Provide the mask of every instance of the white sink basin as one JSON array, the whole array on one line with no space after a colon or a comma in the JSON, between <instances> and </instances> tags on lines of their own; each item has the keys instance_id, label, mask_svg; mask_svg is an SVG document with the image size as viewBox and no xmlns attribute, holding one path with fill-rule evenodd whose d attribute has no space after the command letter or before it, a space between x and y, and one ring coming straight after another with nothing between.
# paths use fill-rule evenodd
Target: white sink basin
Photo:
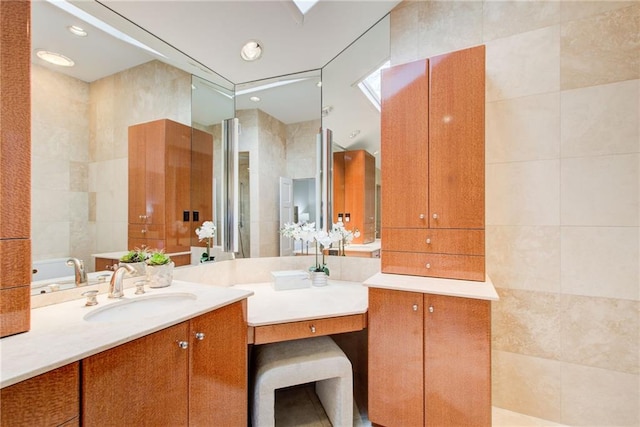
<instances>
[{"instance_id":1,"label":"white sink basin","mask_svg":"<svg viewBox=\"0 0 640 427\"><path fill-rule=\"evenodd\" d=\"M136 298L123 300L106 306L95 309L84 316L84 321L95 322L129 321L139 320L144 318L172 312L185 307L193 303L198 297L191 293L166 293L163 294L144 296Z\"/></svg>"}]
</instances>

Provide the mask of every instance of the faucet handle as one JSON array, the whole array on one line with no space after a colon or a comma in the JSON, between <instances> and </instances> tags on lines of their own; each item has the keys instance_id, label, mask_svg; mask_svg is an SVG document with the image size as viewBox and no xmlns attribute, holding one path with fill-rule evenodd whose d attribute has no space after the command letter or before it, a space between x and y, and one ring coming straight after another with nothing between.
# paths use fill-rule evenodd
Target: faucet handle
<instances>
[{"instance_id":1,"label":"faucet handle","mask_svg":"<svg viewBox=\"0 0 640 427\"><path fill-rule=\"evenodd\" d=\"M86 300L85 306L93 306L98 304L97 300L98 290L90 290L83 293L82 292L82 296L86 296L87 298L87 302Z\"/></svg>"}]
</instances>

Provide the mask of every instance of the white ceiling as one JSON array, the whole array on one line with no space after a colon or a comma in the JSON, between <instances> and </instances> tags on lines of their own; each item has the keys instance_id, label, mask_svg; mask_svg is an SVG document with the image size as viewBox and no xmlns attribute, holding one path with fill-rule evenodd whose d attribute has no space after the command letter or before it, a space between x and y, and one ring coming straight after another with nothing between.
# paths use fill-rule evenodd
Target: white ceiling
<instances>
[{"instance_id":1,"label":"white ceiling","mask_svg":"<svg viewBox=\"0 0 640 427\"><path fill-rule=\"evenodd\" d=\"M319 116L320 102L333 108L324 125L333 129L335 141L346 148L364 148L373 153L379 145L379 119L377 113L353 85L388 56L388 19L374 31L367 32L367 47L364 40L351 44L389 12L399 1L321 0L302 18L290 0L219 1L215 0L135 0L72 1L74 5L151 47L163 55L149 53L99 31L76 18L72 18L45 0L34 0L32 4L32 47L61 52L75 60L77 66L63 70L68 74L89 82L154 59L159 59L227 88L240 90L263 83L254 81L273 78L279 80L291 78L279 76L325 68L324 79L331 81L330 87L323 81L323 101L315 84L319 78L304 74L305 80L278 88L237 97L236 108L259 108L288 124ZM249 39L257 39L264 47L263 58L251 63L243 61L239 54L241 46ZM76 24L89 30L89 36L83 39L71 36L66 27ZM247 101L248 97L255 94L263 99L257 104ZM354 130L362 131L356 140L346 136ZM34 54L33 62L43 64Z\"/></svg>"}]
</instances>

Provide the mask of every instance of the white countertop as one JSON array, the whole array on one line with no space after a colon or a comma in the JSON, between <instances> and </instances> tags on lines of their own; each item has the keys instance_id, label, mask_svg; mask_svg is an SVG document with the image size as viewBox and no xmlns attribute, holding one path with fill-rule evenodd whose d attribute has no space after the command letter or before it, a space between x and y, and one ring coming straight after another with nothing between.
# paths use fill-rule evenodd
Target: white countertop
<instances>
[{"instance_id":1,"label":"white countertop","mask_svg":"<svg viewBox=\"0 0 640 427\"><path fill-rule=\"evenodd\" d=\"M248 326L258 326L341 316L366 313L368 308L368 297L367 288L359 282L328 280L328 285L321 287L311 286L307 288L275 291L272 283L244 284L236 285L232 288L252 291L253 295L248 300Z\"/></svg>"},{"instance_id":2,"label":"white countertop","mask_svg":"<svg viewBox=\"0 0 640 427\"><path fill-rule=\"evenodd\" d=\"M378 273L363 282L364 286L396 290L434 294L475 299L494 300L499 300L498 295L490 278L487 275L485 282L427 277L392 274Z\"/></svg>"},{"instance_id":3,"label":"white countertop","mask_svg":"<svg viewBox=\"0 0 640 427\"><path fill-rule=\"evenodd\" d=\"M91 254L91 256L95 258L116 259L118 260L123 256L129 252L130 251L119 251L117 252L99 253L95 254ZM184 251L182 252L168 253L169 256L173 255L173 256L190 254L192 252L188 251Z\"/></svg>"},{"instance_id":4,"label":"white countertop","mask_svg":"<svg viewBox=\"0 0 640 427\"><path fill-rule=\"evenodd\" d=\"M0 339L0 387L5 387L130 341L251 296L253 292L238 288L206 285L174 280L171 286L165 288L147 289L145 295L134 295L135 288L126 289L124 299L108 299L106 293L98 296L98 305L89 307L84 306L86 299L78 299L31 310L31 331ZM188 293L196 296L193 302L172 311L134 321L89 322L83 319L87 313L124 300L163 294L169 293Z\"/></svg>"}]
</instances>

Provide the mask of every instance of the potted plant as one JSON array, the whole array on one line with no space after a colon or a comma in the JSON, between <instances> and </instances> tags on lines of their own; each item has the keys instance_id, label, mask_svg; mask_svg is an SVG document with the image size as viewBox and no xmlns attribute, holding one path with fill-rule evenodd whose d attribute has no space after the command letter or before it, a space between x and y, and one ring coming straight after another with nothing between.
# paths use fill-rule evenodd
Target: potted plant
<instances>
[{"instance_id":1,"label":"potted plant","mask_svg":"<svg viewBox=\"0 0 640 427\"><path fill-rule=\"evenodd\" d=\"M159 251L155 251L151 252L145 262L146 264L146 276L148 284L150 288L159 288L171 285L173 274L173 270L175 265L171 258L161 250Z\"/></svg>"},{"instance_id":2,"label":"potted plant","mask_svg":"<svg viewBox=\"0 0 640 427\"><path fill-rule=\"evenodd\" d=\"M200 262L202 263L211 261L215 261L215 257L211 256L212 240L214 236L215 238L216 228L215 224L211 221L205 221L202 225L195 230L200 242L205 241L206 243L206 251L201 255Z\"/></svg>"},{"instance_id":3,"label":"potted plant","mask_svg":"<svg viewBox=\"0 0 640 427\"><path fill-rule=\"evenodd\" d=\"M141 276L145 275L145 261L149 255L146 249L140 249L136 248L128 252L119 259L119 264L129 264L135 269L135 273L127 273L128 275L133 276Z\"/></svg>"},{"instance_id":4,"label":"potted plant","mask_svg":"<svg viewBox=\"0 0 640 427\"><path fill-rule=\"evenodd\" d=\"M296 224L298 223L288 223L279 231L283 236L293 238L294 240L298 239L307 244L312 243L315 248L315 264L309 268L311 280L314 286L323 286L327 285L328 277L330 273L325 261L324 249L330 247L333 242L337 242L340 236L336 233L329 233L324 230L317 230L314 223ZM319 251L322 251L322 262L319 261Z\"/></svg>"}]
</instances>

